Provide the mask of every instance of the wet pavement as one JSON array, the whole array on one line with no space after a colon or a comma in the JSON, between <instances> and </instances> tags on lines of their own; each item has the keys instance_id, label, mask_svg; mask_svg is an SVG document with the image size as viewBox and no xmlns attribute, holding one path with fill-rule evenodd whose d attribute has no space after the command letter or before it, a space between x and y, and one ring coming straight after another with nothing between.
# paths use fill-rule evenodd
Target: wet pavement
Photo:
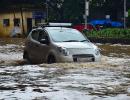
<instances>
[{"instance_id":1,"label":"wet pavement","mask_svg":"<svg viewBox=\"0 0 130 100\"><path fill-rule=\"evenodd\" d=\"M32 65L25 63L27 62L22 59L22 54L24 46L24 39L14 38L16 39L10 39L6 38L8 39L1 39L0 42L0 100L130 100L130 45L112 44L101 44L97 43L97 44L101 49L102 54L102 58L101 62L97 62L77 63L64 63L48 64L44 64Z\"/></svg>"}]
</instances>

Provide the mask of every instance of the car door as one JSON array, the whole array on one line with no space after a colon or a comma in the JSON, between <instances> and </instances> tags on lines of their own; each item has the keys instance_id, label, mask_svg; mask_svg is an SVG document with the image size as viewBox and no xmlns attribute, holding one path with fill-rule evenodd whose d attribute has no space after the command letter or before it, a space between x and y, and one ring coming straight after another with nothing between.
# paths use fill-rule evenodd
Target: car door
<instances>
[{"instance_id":1,"label":"car door","mask_svg":"<svg viewBox=\"0 0 130 100\"><path fill-rule=\"evenodd\" d=\"M50 40L48 34L43 30L39 30L39 34L38 39L39 44L37 45L39 45L39 49L37 50L38 52L38 56L40 59L40 61L45 62L46 61L46 57L47 57L50 50L50 44L49 46ZM42 40L46 40L46 43L43 43Z\"/></svg>"},{"instance_id":2,"label":"car door","mask_svg":"<svg viewBox=\"0 0 130 100\"><path fill-rule=\"evenodd\" d=\"M34 61L37 62L39 58L37 57L39 57L38 54L40 53L38 53L40 46L40 44L38 40L39 35L39 31L37 30L33 30L35 31L32 31L31 35L31 39L29 39L27 44L28 44L27 48L28 46L29 57L34 63Z\"/></svg>"}]
</instances>

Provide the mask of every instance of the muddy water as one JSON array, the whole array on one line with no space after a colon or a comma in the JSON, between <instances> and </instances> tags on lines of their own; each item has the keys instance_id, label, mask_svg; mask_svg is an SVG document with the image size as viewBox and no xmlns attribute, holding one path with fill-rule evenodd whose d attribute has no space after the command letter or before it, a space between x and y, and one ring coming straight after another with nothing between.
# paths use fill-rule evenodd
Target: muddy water
<instances>
[{"instance_id":1,"label":"muddy water","mask_svg":"<svg viewBox=\"0 0 130 100\"><path fill-rule=\"evenodd\" d=\"M15 38L17 39L1 39L0 42L0 100L130 100L130 45L110 44L97 44L101 49L102 55L103 53L101 62L97 62L93 63L92 62L82 63L64 63L48 64L30 65L26 63L26 62L22 60L22 55L24 44L24 39L19 39Z\"/></svg>"},{"instance_id":2,"label":"muddy water","mask_svg":"<svg viewBox=\"0 0 130 100\"><path fill-rule=\"evenodd\" d=\"M111 45L113 44L106 44L104 45L98 44L99 46L102 50L102 54L106 56L113 57L126 58L130 58L130 45L126 45L116 44Z\"/></svg>"}]
</instances>

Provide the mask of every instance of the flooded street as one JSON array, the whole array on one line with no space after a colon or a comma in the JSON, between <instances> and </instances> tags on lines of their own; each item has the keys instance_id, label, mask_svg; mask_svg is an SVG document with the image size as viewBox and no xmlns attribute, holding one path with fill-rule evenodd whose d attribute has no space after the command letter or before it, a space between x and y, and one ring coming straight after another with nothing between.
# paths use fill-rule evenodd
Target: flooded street
<instances>
[{"instance_id":1,"label":"flooded street","mask_svg":"<svg viewBox=\"0 0 130 100\"><path fill-rule=\"evenodd\" d=\"M22 59L24 44L24 39L10 39L6 38L8 39L1 39L0 42L0 100L130 100L130 45L112 44L101 44L97 43L97 45L101 48L102 58L101 62L74 63L64 63L48 64L44 64L32 65L28 64Z\"/></svg>"}]
</instances>

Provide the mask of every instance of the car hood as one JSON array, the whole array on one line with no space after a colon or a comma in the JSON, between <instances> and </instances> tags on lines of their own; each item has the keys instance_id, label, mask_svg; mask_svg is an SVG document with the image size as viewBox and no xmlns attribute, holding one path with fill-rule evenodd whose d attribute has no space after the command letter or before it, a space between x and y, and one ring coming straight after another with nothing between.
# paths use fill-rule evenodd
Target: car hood
<instances>
[{"instance_id":1,"label":"car hood","mask_svg":"<svg viewBox=\"0 0 130 100\"><path fill-rule=\"evenodd\" d=\"M93 44L94 43L88 42L61 42L59 43L55 43L56 45L60 47L71 48L83 48L96 49L98 47Z\"/></svg>"}]
</instances>

